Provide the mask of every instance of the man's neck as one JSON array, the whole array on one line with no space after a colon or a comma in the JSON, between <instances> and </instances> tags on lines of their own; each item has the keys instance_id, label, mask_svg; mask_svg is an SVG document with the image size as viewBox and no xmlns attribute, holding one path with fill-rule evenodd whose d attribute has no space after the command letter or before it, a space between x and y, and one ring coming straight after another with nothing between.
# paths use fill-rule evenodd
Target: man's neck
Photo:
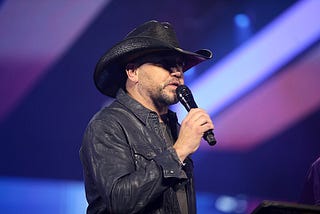
<instances>
[{"instance_id":1,"label":"man's neck","mask_svg":"<svg viewBox=\"0 0 320 214\"><path fill-rule=\"evenodd\" d=\"M168 106L160 105L153 102L150 98L148 99L140 95L135 94L137 93L133 93L129 91L126 93L142 105L147 108L157 113L159 117L160 122L162 122L161 115L167 114L168 112Z\"/></svg>"}]
</instances>

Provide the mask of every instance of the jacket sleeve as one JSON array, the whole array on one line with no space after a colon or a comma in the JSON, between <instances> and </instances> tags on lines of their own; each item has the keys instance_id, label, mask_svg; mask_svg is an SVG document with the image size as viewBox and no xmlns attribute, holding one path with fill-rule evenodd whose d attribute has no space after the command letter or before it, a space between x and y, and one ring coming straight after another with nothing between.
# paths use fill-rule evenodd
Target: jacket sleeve
<instances>
[{"instance_id":1,"label":"jacket sleeve","mask_svg":"<svg viewBox=\"0 0 320 214\"><path fill-rule=\"evenodd\" d=\"M155 158L148 160L144 160L148 163L142 168L136 169L135 160L123 130L120 125L115 122L108 121L108 127L103 120L93 120L89 125L86 131L81 151L81 157L84 167L85 173L90 175L94 185L103 199L109 212L114 213L134 213L144 208L147 204L161 195L168 187L178 183L180 179L185 179L186 175L182 169L177 156L173 148L166 150L159 154Z\"/></svg>"}]
</instances>

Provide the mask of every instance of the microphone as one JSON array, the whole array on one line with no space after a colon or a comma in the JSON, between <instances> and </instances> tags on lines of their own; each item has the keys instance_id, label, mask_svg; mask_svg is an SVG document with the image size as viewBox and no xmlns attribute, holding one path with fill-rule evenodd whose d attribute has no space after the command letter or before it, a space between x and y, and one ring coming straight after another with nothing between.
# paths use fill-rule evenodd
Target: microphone
<instances>
[{"instance_id":1,"label":"microphone","mask_svg":"<svg viewBox=\"0 0 320 214\"><path fill-rule=\"evenodd\" d=\"M198 107L194 100L193 96L190 89L185 85L179 85L176 90L176 94L178 99L183 106L185 107L188 112L193 108L198 108ZM204 133L203 138L207 141L210 146L212 146L216 144L216 140L214 136L214 134L211 129Z\"/></svg>"}]
</instances>

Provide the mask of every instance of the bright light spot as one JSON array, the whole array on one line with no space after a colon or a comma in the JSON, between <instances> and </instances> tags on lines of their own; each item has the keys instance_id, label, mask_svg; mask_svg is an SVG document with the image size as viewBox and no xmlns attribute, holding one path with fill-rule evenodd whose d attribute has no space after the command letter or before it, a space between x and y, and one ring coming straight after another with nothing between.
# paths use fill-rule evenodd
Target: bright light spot
<instances>
[{"instance_id":1,"label":"bright light spot","mask_svg":"<svg viewBox=\"0 0 320 214\"><path fill-rule=\"evenodd\" d=\"M220 196L216 201L215 205L217 209L223 212L225 212L227 213L235 211L237 207L237 202L235 198L227 196Z\"/></svg>"},{"instance_id":2,"label":"bright light spot","mask_svg":"<svg viewBox=\"0 0 320 214\"><path fill-rule=\"evenodd\" d=\"M219 197L218 197L215 203L216 209L225 213L243 213L246 211L247 207L247 200L246 200L241 196L234 197L228 196L221 196Z\"/></svg>"},{"instance_id":3,"label":"bright light spot","mask_svg":"<svg viewBox=\"0 0 320 214\"><path fill-rule=\"evenodd\" d=\"M237 27L244 28L246 28L250 26L250 20L248 16L244 14L238 14L234 17L234 21Z\"/></svg>"}]
</instances>

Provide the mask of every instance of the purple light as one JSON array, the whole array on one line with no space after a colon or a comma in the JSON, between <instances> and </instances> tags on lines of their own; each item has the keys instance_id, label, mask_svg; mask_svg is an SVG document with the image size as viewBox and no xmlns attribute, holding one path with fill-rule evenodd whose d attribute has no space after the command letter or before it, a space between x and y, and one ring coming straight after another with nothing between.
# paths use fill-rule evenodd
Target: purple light
<instances>
[{"instance_id":1,"label":"purple light","mask_svg":"<svg viewBox=\"0 0 320 214\"><path fill-rule=\"evenodd\" d=\"M0 109L0 121L6 116L18 105L20 100L25 96L37 81L48 69L70 46L81 34L100 11L110 0L102 0L88 1L84 0L74 1L65 1L59 0L57 1L6 1L1 5L0 16L0 89L0 98L1 102Z\"/></svg>"}]
</instances>

